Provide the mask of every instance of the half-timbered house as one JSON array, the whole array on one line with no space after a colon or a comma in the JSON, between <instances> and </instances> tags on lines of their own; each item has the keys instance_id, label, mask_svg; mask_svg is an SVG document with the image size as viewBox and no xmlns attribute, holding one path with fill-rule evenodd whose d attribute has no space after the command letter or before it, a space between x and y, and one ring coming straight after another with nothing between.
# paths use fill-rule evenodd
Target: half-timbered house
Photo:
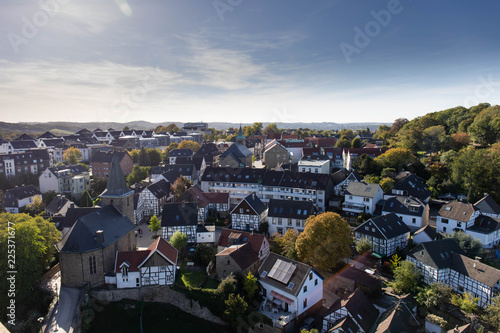
<instances>
[{"instance_id":1,"label":"half-timbered house","mask_svg":"<svg viewBox=\"0 0 500 333\"><path fill-rule=\"evenodd\" d=\"M162 230L162 236L165 240L169 241L172 235L177 231L179 231L187 235L189 243L196 243L196 232L198 225L198 205L195 203L186 203L182 202L178 203L168 203L163 205L161 224Z\"/></svg>"},{"instance_id":2,"label":"half-timbered house","mask_svg":"<svg viewBox=\"0 0 500 333\"><path fill-rule=\"evenodd\" d=\"M232 229L251 231L258 231L261 224L267 221L267 208L265 204L260 200L255 192L254 192L241 201L231 212L232 224Z\"/></svg>"}]
</instances>

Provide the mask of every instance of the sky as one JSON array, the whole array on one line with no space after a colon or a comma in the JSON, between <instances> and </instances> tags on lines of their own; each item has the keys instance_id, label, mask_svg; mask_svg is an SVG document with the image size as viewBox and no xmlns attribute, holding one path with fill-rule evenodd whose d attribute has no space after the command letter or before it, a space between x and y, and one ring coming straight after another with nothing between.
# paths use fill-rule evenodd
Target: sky
<instances>
[{"instance_id":1,"label":"sky","mask_svg":"<svg viewBox=\"0 0 500 333\"><path fill-rule=\"evenodd\" d=\"M453 0L428 1L406 0L372 1L362 0L106 0L1 0L0 8L0 121L15 122L76 121L81 122L128 121L143 120L158 123L175 121L234 122L391 122L398 118L413 118L460 105L467 107L483 102L500 105L500 2Z\"/></svg>"}]
</instances>

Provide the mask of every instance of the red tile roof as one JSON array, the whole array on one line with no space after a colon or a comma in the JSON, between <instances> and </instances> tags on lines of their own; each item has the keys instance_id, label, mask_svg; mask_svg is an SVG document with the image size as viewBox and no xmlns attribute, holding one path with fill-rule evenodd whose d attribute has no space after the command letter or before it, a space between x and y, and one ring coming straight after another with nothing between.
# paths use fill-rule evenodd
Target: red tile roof
<instances>
[{"instance_id":1,"label":"red tile roof","mask_svg":"<svg viewBox=\"0 0 500 333\"><path fill-rule=\"evenodd\" d=\"M116 262L115 272L120 274L121 270L121 265L125 262L129 266L128 271L139 271L140 267L154 252L158 252L165 257L175 265L177 264L177 250L170 244L163 239L164 238L159 237L149 246L147 250L118 252Z\"/></svg>"},{"instance_id":2,"label":"red tile roof","mask_svg":"<svg viewBox=\"0 0 500 333\"><path fill-rule=\"evenodd\" d=\"M253 252L257 255L259 255L259 252L265 239L265 236L260 234L253 234L236 230L228 229L222 229L217 246L226 247L239 244L249 243Z\"/></svg>"}]
</instances>

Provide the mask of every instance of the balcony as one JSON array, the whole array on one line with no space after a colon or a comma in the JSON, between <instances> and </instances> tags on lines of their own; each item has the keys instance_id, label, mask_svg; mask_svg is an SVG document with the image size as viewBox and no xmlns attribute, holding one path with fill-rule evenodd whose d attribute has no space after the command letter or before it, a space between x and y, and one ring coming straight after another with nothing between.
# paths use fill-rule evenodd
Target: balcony
<instances>
[{"instance_id":1,"label":"balcony","mask_svg":"<svg viewBox=\"0 0 500 333\"><path fill-rule=\"evenodd\" d=\"M344 202L342 206L342 209L345 211L360 213L365 211L365 207L364 204L353 203L349 202Z\"/></svg>"},{"instance_id":2,"label":"balcony","mask_svg":"<svg viewBox=\"0 0 500 333\"><path fill-rule=\"evenodd\" d=\"M272 301L267 299L262 302L260 307L259 312L263 314L271 319L273 323L273 327L280 328L285 326L294 319L296 318L296 312L291 312L285 311L283 307L284 303L281 301L276 299Z\"/></svg>"}]
</instances>

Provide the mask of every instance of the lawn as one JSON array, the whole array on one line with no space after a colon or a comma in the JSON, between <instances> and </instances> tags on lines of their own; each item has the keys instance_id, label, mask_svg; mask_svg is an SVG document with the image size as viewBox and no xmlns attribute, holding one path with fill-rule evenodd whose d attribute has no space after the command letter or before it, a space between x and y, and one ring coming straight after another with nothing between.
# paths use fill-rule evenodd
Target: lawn
<instances>
[{"instance_id":1,"label":"lawn","mask_svg":"<svg viewBox=\"0 0 500 333\"><path fill-rule=\"evenodd\" d=\"M205 289L217 289L218 285L219 285L219 281L214 279L209 279L205 284L203 287Z\"/></svg>"},{"instance_id":2,"label":"lawn","mask_svg":"<svg viewBox=\"0 0 500 333\"><path fill-rule=\"evenodd\" d=\"M174 306L169 304L157 303L144 303L143 308L143 332L200 332L200 327L205 332L225 332L224 327L206 321L182 311ZM112 333L116 332L125 333L140 332L140 324L141 302L125 300L120 302L113 302L103 306L95 307L101 311L95 311L95 316L87 332L106 333Z\"/></svg>"},{"instance_id":3,"label":"lawn","mask_svg":"<svg viewBox=\"0 0 500 333\"><path fill-rule=\"evenodd\" d=\"M194 271L185 269L186 263L185 261L181 266L180 269L180 278L182 282L185 287L194 288L198 288L198 287L206 278L206 273L203 271Z\"/></svg>"}]
</instances>

